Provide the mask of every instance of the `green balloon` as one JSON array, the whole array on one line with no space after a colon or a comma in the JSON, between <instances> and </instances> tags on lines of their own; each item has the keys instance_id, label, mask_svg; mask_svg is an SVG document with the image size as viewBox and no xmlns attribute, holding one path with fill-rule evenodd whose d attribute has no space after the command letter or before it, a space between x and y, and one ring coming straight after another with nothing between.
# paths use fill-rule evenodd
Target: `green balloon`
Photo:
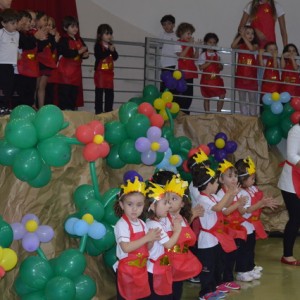
<instances>
[{"instance_id":1,"label":"green balloon","mask_svg":"<svg viewBox=\"0 0 300 300\"><path fill-rule=\"evenodd\" d=\"M128 121L126 125L125 124L127 134L129 137L130 138L135 140L140 137L146 136L147 131L151 125L148 117L142 114L137 113L137 114L131 117Z\"/></svg>"},{"instance_id":2,"label":"green balloon","mask_svg":"<svg viewBox=\"0 0 300 300\"><path fill-rule=\"evenodd\" d=\"M295 109L290 105L290 102L289 102L283 105L283 112L279 115L283 118L284 118L291 115L294 111L295 113Z\"/></svg>"},{"instance_id":3,"label":"green balloon","mask_svg":"<svg viewBox=\"0 0 300 300\"><path fill-rule=\"evenodd\" d=\"M128 102L132 102L138 104L136 105L141 105L139 104L143 103L143 98L135 97L131 98L130 98Z\"/></svg>"},{"instance_id":4,"label":"green balloon","mask_svg":"<svg viewBox=\"0 0 300 300\"><path fill-rule=\"evenodd\" d=\"M105 209L106 207L110 202L114 202L118 195L121 189L119 188L112 188L108 190L103 194L102 198L102 202L104 206Z\"/></svg>"},{"instance_id":5,"label":"green balloon","mask_svg":"<svg viewBox=\"0 0 300 300\"><path fill-rule=\"evenodd\" d=\"M40 171L38 175L33 179L28 181L28 184L33 187L36 188L40 188L47 185L50 181L52 176L51 168L49 166L42 162L41 170Z\"/></svg>"},{"instance_id":6,"label":"green balloon","mask_svg":"<svg viewBox=\"0 0 300 300\"><path fill-rule=\"evenodd\" d=\"M145 86L143 90L143 99L152 104L155 99L160 97L160 93L155 85L154 85L148 84L150 85Z\"/></svg>"},{"instance_id":7,"label":"green balloon","mask_svg":"<svg viewBox=\"0 0 300 300\"><path fill-rule=\"evenodd\" d=\"M57 106L53 105L44 105L37 113L34 122L35 127L36 127L38 139L41 140L51 137L57 133L61 130L64 124L64 117L62 112Z\"/></svg>"},{"instance_id":8,"label":"green balloon","mask_svg":"<svg viewBox=\"0 0 300 300\"><path fill-rule=\"evenodd\" d=\"M60 167L65 165L70 161L71 157L71 146L65 141L64 141L62 137L56 136L44 140L39 143L37 148L46 164L50 165L48 166Z\"/></svg>"},{"instance_id":9,"label":"green balloon","mask_svg":"<svg viewBox=\"0 0 300 300\"><path fill-rule=\"evenodd\" d=\"M5 130L5 137L8 143L18 148L25 149L30 148L35 146L38 140L37 137L37 132L35 127L32 122L28 120L18 119L13 119L7 123Z\"/></svg>"},{"instance_id":10,"label":"green balloon","mask_svg":"<svg viewBox=\"0 0 300 300\"><path fill-rule=\"evenodd\" d=\"M74 300L76 295L76 290L75 285L72 280L66 277L60 276L56 276L49 281L45 289L45 295L47 300Z\"/></svg>"},{"instance_id":11,"label":"green balloon","mask_svg":"<svg viewBox=\"0 0 300 300\"><path fill-rule=\"evenodd\" d=\"M115 225L118 221L120 219L119 217L115 215L114 206L116 201L118 201L118 200L117 196L114 200L109 202L105 207L105 212L104 217L102 221L110 225Z\"/></svg>"},{"instance_id":12,"label":"green balloon","mask_svg":"<svg viewBox=\"0 0 300 300\"><path fill-rule=\"evenodd\" d=\"M10 115L10 120L17 119L21 119L31 121L35 120L36 112L31 106L26 105L20 105L13 109Z\"/></svg>"},{"instance_id":13,"label":"green balloon","mask_svg":"<svg viewBox=\"0 0 300 300\"><path fill-rule=\"evenodd\" d=\"M83 215L88 213L92 215L96 221L100 222L102 219L104 215L104 207L101 202L95 199L89 199L85 201L84 205L81 206L80 211L81 215L83 216Z\"/></svg>"},{"instance_id":14,"label":"green balloon","mask_svg":"<svg viewBox=\"0 0 300 300\"><path fill-rule=\"evenodd\" d=\"M95 240L88 237L86 244L85 250L88 255L93 256L97 256L103 253L102 249L100 249L96 248L96 247L93 242Z\"/></svg>"},{"instance_id":15,"label":"green balloon","mask_svg":"<svg viewBox=\"0 0 300 300\"><path fill-rule=\"evenodd\" d=\"M1 139L0 142L0 163L1 165L10 166L13 164L15 157L16 154L19 153L20 149L16 147L11 145L5 140Z\"/></svg>"},{"instance_id":16,"label":"green balloon","mask_svg":"<svg viewBox=\"0 0 300 300\"><path fill-rule=\"evenodd\" d=\"M29 287L37 289L37 290L44 289L49 279L53 277L53 271L49 262L46 260L37 256L31 256L27 258L21 263L19 274L20 274L20 278L24 284L28 285Z\"/></svg>"},{"instance_id":17,"label":"green balloon","mask_svg":"<svg viewBox=\"0 0 300 300\"><path fill-rule=\"evenodd\" d=\"M265 137L269 145L276 145L281 141L283 134L281 129L280 126L275 126L268 128L265 132Z\"/></svg>"},{"instance_id":18,"label":"green balloon","mask_svg":"<svg viewBox=\"0 0 300 300\"><path fill-rule=\"evenodd\" d=\"M125 166L126 164L126 163L122 161L120 157L119 152L120 145L113 145L110 149L109 155L106 158L106 162L108 166L114 169L119 169Z\"/></svg>"},{"instance_id":19,"label":"green balloon","mask_svg":"<svg viewBox=\"0 0 300 300\"><path fill-rule=\"evenodd\" d=\"M5 248L11 247L10 246L13 240L13 231L11 227L8 223L4 221L2 217L0 215L0 247Z\"/></svg>"},{"instance_id":20,"label":"green balloon","mask_svg":"<svg viewBox=\"0 0 300 300\"><path fill-rule=\"evenodd\" d=\"M138 110L138 105L135 103L131 102L127 102L127 103L122 104L119 109L118 116L119 114L119 118L122 123L126 124L129 119L136 114L137 114Z\"/></svg>"},{"instance_id":21,"label":"green balloon","mask_svg":"<svg viewBox=\"0 0 300 300\"><path fill-rule=\"evenodd\" d=\"M170 127L163 127L162 130L162 137L166 138L168 140L172 137L174 137L173 133Z\"/></svg>"},{"instance_id":22,"label":"green balloon","mask_svg":"<svg viewBox=\"0 0 300 300\"><path fill-rule=\"evenodd\" d=\"M174 137L171 137L169 140L169 145L173 155L175 154L179 154L179 153L181 149L180 139L179 141L178 138Z\"/></svg>"},{"instance_id":23,"label":"green balloon","mask_svg":"<svg viewBox=\"0 0 300 300\"><path fill-rule=\"evenodd\" d=\"M280 115L275 114L274 115L270 109L267 109L263 111L261 117L262 122L267 128L272 127L278 124L279 124L280 120Z\"/></svg>"},{"instance_id":24,"label":"green balloon","mask_svg":"<svg viewBox=\"0 0 300 300\"><path fill-rule=\"evenodd\" d=\"M123 142L127 137L127 136L124 124L120 122L116 121L112 121L105 124L105 139L108 143L113 144L119 144Z\"/></svg>"},{"instance_id":25,"label":"green balloon","mask_svg":"<svg viewBox=\"0 0 300 300\"><path fill-rule=\"evenodd\" d=\"M95 199L95 195L94 191L93 186L86 184L85 184L78 186L73 195L73 197L76 207L79 211L81 209L87 200L91 199Z\"/></svg>"},{"instance_id":26,"label":"green balloon","mask_svg":"<svg viewBox=\"0 0 300 300\"><path fill-rule=\"evenodd\" d=\"M13 165L13 171L16 177L20 180L24 181L28 181L32 180L38 176L41 170L42 166L42 161L40 155L36 149L32 148L30 149L25 149L16 154Z\"/></svg>"},{"instance_id":27,"label":"green balloon","mask_svg":"<svg viewBox=\"0 0 300 300\"><path fill-rule=\"evenodd\" d=\"M75 300L89 300L93 298L95 296L96 292L96 284L92 278L88 276L83 274L76 278L75 278L73 282L74 282L76 290L76 295Z\"/></svg>"},{"instance_id":28,"label":"green balloon","mask_svg":"<svg viewBox=\"0 0 300 300\"><path fill-rule=\"evenodd\" d=\"M119 151L120 159L124 162L128 164L140 164L141 162L141 153L136 150L135 147L135 141L131 139L126 139L120 146Z\"/></svg>"},{"instance_id":29,"label":"green balloon","mask_svg":"<svg viewBox=\"0 0 300 300\"><path fill-rule=\"evenodd\" d=\"M116 253L116 246L113 246L112 248L105 252L104 252L103 256L103 260L106 266L111 267L115 264L117 260Z\"/></svg>"},{"instance_id":30,"label":"green balloon","mask_svg":"<svg viewBox=\"0 0 300 300\"><path fill-rule=\"evenodd\" d=\"M14 283L13 287L16 292L19 295L17 296L21 296L32 293L37 291L38 290L29 286L23 282L20 276L18 276L14 282Z\"/></svg>"},{"instance_id":31,"label":"green balloon","mask_svg":"<svg viewBox=\"0 0 300 300\"><path fill-rule=\"evenodd\" d=\"M180 176L183 180L188 181L190 183L192 181L192 177L191 173L188 173L183 170L181 166L178 168L177 168L179 172Z\"/></svg>"},{"instance_id":32,"label":"green balloon","mask_svg":"<svg viewBox=\"0 0 300 300\"><path fill-rule=\"evenodd\" d=\"M25 295L20 299L25 300L47 300L45 295L44 292L45 291L38 291L28 294Z\"/></svg>"},{"instance_id":33,"label":"green balloon","mask_svg":"<svg viewBox=\"0 0 300 300\"><path fill-rule=\"evenodd\" d=\"M282 134L284 138L287 138L289 130L293 127L294 124L291 121L289 116L286 117L282 119L281 119L280 123L280 127L282 131Z\"/></svg>"},{"instance_id":34,"label":"green balloon","mask_svg":"<svg viewBox=\"0 0 300 300\"><path fill-rule=\"evenodd\" d=\"M115 245L115 238L113 229L110 225L103 223L103 224L106 228L106 233L104 237L98 240L93 240L93 244L102 254L105 250L106 251Z\"/></svg>"},{"instance_id":35,"label":"green balloon","mask_svg":"<svg viewBox=\"0 0 300 300\"><path fill-rule=\"evenodd\" d=\"M183 148L189 151L192 147L192 142L188 137L184 136L181 136L177 137L177 140L180 144L180 150L184 149Z\"/></svg>"},{"instance_id":36,"label":"green balloon","mask_svg":"<svg viewBox=\"0 0 300 300\"><path fill-rule=\"evenodd\" d=\"M160 163L164 158L165 153L160 152L156 152L156 159L153 165L156 165Z\"/></svg>"},{"instance_id":37,"label":"green balloon","mask_svg":"<svg viewBox=\"0 0 300 300\"><path fill-rule=\"evenodd\" d=\"M61 253L59 257L57 257L55 262L54 265L54 271L56 276L61 276L66 277L70 279L73 279L77 277L83 273L86 267L86 259L84 255L77 249L67 249Z\"/></svg>"}]
</instances>

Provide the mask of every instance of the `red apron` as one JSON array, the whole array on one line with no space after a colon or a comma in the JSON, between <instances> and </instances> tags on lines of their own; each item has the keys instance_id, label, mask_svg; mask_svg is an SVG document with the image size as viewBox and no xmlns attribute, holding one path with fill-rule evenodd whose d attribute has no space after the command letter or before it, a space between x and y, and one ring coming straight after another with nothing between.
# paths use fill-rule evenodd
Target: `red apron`
<instances>
[{"instance_id":1,"label":"red apron","mask_svg":"<svg viewBox=\"0 0 300 300\"><path fill-rule=\"evenodd\" d=\"M237 249L234 239L226 233L225 234L224 228L224 224L223 213L221 212L216 212L217 216L217 220L214 226L210 229L204 229L201 224L201 220L199 217L200 221L201 231L207 232L215 236L220 244L223 250L227 253L231 252ZM217 201L211 196L200 193L210 198L212 202L217 203Z\"/></svg>"},{"instance_id":2,"label":"red apron","mask_svg":"<svg viewBox=\"0 0 300 300\"><path fill-rule=\"evenodd\" d=\"M197 67L194 60L192 58L194 57L194 49L191 47L190 47L186 55L187 58L191 58L191 59L179 58L178 61L178 69L180 69L184 74L184 78L187 79L198 78L197 69ZM182 46L182 52L188 46ZM188 41L180 40L178 41L182 42L186 42ZM189 71L195 71L193 72L187 72Z\"/></svg>"},{"instance_id":3,"label":"red apron","mask_svg":"<svg viewBox=\"0 0 300 300\"><path fill-rule=\"evenodd\" d=\"M286 66L284 70L282 72L281 77L280 92L289 92L291 96L300 96L300 86L299 88L300 80L299 74L296 70L295 72L291 62L290 59L286 59ZM290 83L295 84L298 86L294 85L290 85Z\"/></svg>"},{"instance_id":4,"label":"red apron","mask_svg":"<svg viewBox=\"0 0 300 300\"><path fill-rule=\"evenodd\" d=\"M17 66L19 74L25 76L29 77L33 77L35 78L39 76L39 65L37 59L37 47L33 49L27 50L23 50L21 56L21 57L17 62Z\"/></svg>"},{"instance_id":5,"label":"red apron","mask_svg":"<svg viewBox=\"0 0 300 300\"><path fill-rule=\"evenodd\" d=\"M79 55L74 58L69 58L63 57L63 56L59 58L58 68L59 76L59 83L64 84L70 85L79 86L82 84L82 77L81 64L82 60L80 56L81 55ZM69 39L69 48L73 50L77 49L78 50L83 47L83 45L80 39L76 40Z\"/></svg>"},{"instance_id":6,"label":"red apron","mask_svg":"<svg viewBox=\"0 0 300 300\"><path fill-rule=\"evenodd\" d=\"M169 254L171 262L173 274L173 281L182 281L199 275L202 269L202 265L198 259L189 249L189 247L194 245L196 241L196 236L193 231L190 227L188 223L184 219L186 226L182 228L180 235L176 244L172 248L167 250ZM168 231L167 234L171 237L174 231ZM172 224L172 219L171 215L168 215L168 218Z\"/></svg>"},{"instance_id":7,"label":"red apron","mask_svg":"<svg viewBox=\"0 0 300 300\"><path fill-rule=\"evenodd\" d=\"M121 296L127 300L134 300L142 298L148 297L151 293L149 285L147 267L147 259L149 255L148 250L147 243L140 248L128 253L128 257L120 260L119 261L117 277L118 287ZM130 232L130 241L134 241L139 239L145 236L145 231L134 233L132 226L127 216L123 215L122 217L128 224ZM145 226L141 223L143 227Z\"/></svg>"},{"instance_id":8,"label":"red apron","mask_svg":"<svg viewBox=\"0 0 300 300\"><path fill-rule=\"evenodd\" d=\"M214 62L210 62L210 65L202 72L209 73L211 74L203 74L201 75L200 86L201 92L203 96L203 97L208 98L220 96L224 96L226 94L226 90L221 87L224 87L224 83L222 78L218 75L220 73L219 58L218 54L216 52L213 56L208 56L206 51L206 60L209 61L216 61L216 63Z\"/></svg>"},{"instance_id":9,"label":"red apron","mask_svg":"<svg viewBox=\"0 0 300 300\"><path fill-rule=\"evenodd\" d=\"M280 79L279 70L275 69L274 70L273 58L268 57L266 63L266 67L267 67L264 71L262 85L261 89L262 93L269 93L278 92L279 90L279 83ZM274 81L272 82L266 82L265 80Z\"/></svg>"},{"instance_id":10,"label":"red apron","mask_svg":"<svg viewBox=\"0 0 300 300\"><path fill-rule=\"evenodd\" d=\"M263 49L267 43L271 42L275 42L276 44L275 25L275 19L273 15L273 11L271 6L270 3L262 3L258 5L258 6L255 18L252 21L250 25L255 29L257 29L262 32L265 36L265 40L259 42L260 49Z\"/></svg>"},{"instance_id":11,"label":"red apron","mask_svg":"<svg viewBox=\"0 0 300 300\"><path fill-rule=\"evenodd\" d=\"M44 47L42 51L37 53L37 56L38 62L46 66L47 67L54 69L57 67L57 57L56 52L52 52L51 48L51 44L50 43L45 47Z\"/></svg>"},{"instance_id":12,"label":"red apron","mask_svg":"<svg viewBox=\"0 0 300 300\"><path fill-rule=\"evenodd\" d=\"M260 214L261 216L262 209L255 210L257 211L252 212L250 218L246 219L249 222L254 226L255 230L256 239L266 239L268 236L264 229L264 227L260 219ZM251 190L247 189L247 191L251 197L251 205L253 205L259 202L263 197L263 192L261 191L254 193Z\"/></svg>"},{"instance_id":13,"label":"red apron","mask_svg":"<svg viewBox=\"0 0 300 300\"><path fill-rule=\"evenodd\" d=\"M236 71L236 76L239 76L240 78L237 77L235 80L235 87L239 89L244 89L253 91L257 91L258 89L257 76L257 68L252 66L257 66L255 55L250 53L238 53L238 63ZM244 50L249 50L245 44L241 44L243 45L240 45L239 49Z\"/></svg>"},{"instance_id":14,"label":"red apron","mask_svg":"<svg viewBox=\"0 0 300 300\"><path fill-rule=\"evenodd\" d=\"M292 167L292 178L293 184L295 191L296 194L299 199L300 199L300 168L299 168L287 161L284 162L286 163Z\"/></svg>"},{"instance_id":15,"label":"red apron","mask_svg":"<svg viewBox=\"0 0 300 300\"><path fill-rule=\"evenodd\" d=\"M99 62L94 74L94 81L96 88L113 89L114 87L114 62L111 54L109 56Z\"/></svg>"}]
</instances>

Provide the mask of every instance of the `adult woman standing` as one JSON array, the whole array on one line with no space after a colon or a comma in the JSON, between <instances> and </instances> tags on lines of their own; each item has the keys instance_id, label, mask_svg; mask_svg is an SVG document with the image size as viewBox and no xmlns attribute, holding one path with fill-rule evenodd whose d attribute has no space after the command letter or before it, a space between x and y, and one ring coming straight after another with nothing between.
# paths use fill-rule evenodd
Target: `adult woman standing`
<instances>
[{"instance_id":1,"label":"adult woman standing","mask_svg":"<svg viewBox=\"0 0 300 300\"><path fill-rule=\"evenodd\" d=\"M244 9L242 18L239 25L239 29L243 27L248 23L255 29L257 36L259 40L259 46L262 50L267 43L272 42L276 43L275 28L276 21L278 20L282 39L283 46L287 45L288 39L285 21L285 13L281 5L277 1L271 0L253 0L248 3Z\"/></svg>"},{"instance_id":2,"label":"adult woman standing","mask_svg":"<svg viewBox=\"0 0 300 300\"><path fill-rule=\"evenodd\" d=\"M300 266L300 260L297 260L293 255L293 248L300 226L300 120L298 124L294 125L289 131L287 141L287 159L285 162L279 181L278 186L281 190L282 195L287 209L289 218L284 231L283 248L283 255L281 259L282 263L296 266Z\"/></svg>"}]
</instances>

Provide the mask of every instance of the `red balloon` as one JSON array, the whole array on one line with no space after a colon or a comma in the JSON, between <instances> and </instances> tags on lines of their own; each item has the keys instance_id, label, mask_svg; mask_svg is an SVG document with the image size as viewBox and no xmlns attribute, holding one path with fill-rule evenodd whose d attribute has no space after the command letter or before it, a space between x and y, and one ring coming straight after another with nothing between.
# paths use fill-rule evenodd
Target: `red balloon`
<instances>
[{"instance_id":1,"label":"red balloon","mask_svg":"<svg viewBox=\"0 0 300 300\"><path fill-rule=\"evenodd\" d=\"M291 101L290 100L290 104L296 111L300 111L300 97L293 97Z\"/></svg>"},{"instance_id":2,"label":"red balloon","mask_svg":"<svg viewBox=\"0 0 300 300\"><path fill-rule=\"evenodd\" d=\"M110 147L108 143L104 141L104 142L101 143L101 145L98 145L101 147L100 152L100 157L102 158L106 157L109 153L110 151Z\"/></svg>"},{"instance_id":3,"label":"red balloon","mask_svg":"<svg viewBox=\"0 0 300 300\"><path fill-rule=\"evenodd\" d=\"M291 114L290 119L293 124L298 124L300 120L300 111L295 111L295 112Z\"/></svg>"},{"instance_id":4,"label":"red balloon","mask_svg":"<svg viewBox=\"0 0 300 300\"><path fill-rule=\"evenodd\" d=\"M94 136L94 135L93 131L91 127L87 125L82 125L76 128L76 130L75 135L77 139L81 142L85 144L89 143L93 140Z\"/></svg>"},{"instance_id":5,"label":"red balloon","mask_svg":"<svg viewBox=\"0 0 300 300\"><path fill-rule=\"evenodd\" d=\"M198 148L193 148L189 151L188 156L189 158L193 156L195 154L199 152Z\"/></svg>"},{"instance_id":6,"label":"red balloon","mask_svg":"<svg viewBox=\"0 0 300 300\"><path fill-rule=\"evenodd\" d=\"M94 120L89 123L88 122L88 127L89 125L92 129L95 136L97 134L104 135L104 126L101 122L97 120Z\"/></svg>"},{"instance_id":7,"label":"red balloon","mask_svg":"<svg viewBox=\"0 0 300 300\"><path fill-rule=\"evenodd\" d=\"M187 164L187 160L185 160L182 165L183 170L188 173L189 171L190 173L190 171Z\"/></svg>"},{"instance_id":8,"label":"red balloon","mask_svg":"<svg viewBox=\"0 0 300 300\"><path fill-rule=\"evenodd\" d=\"M150 103L144 102L145 103L141 103L138 107L138 112L145 115L150 118L155 112L154 108L153 107Z\"/></svg>"},{"instance_id":9,"label":"red balloon","mask_svg":"<svg viewBox=\"0 0 300 300\"><path fill-rule=\"evenodd\" d=\"M159 114L154 113L156 114L151 115L150 120L151 126L155 126L161 128L162 128L163 124L164 126L164 121L163 117Z\"/></svg>"},{"instance_id":10,"label":"red balloon","mask_svg":"<svg viewBox=\"0 0 300 300\"><path fill-rule=\"evenodd\" d=\"M210 154L210 148L205 144L200 144L198 147L198 149L203 151L207 156Z\"/></svg>"},{"instance_id":11,"label":"red balloon","mask_svg":"<svg viewBox=\"0 0 300 300\"><path fill-rule=\"evenodd\" d=\"M100 145L93 143L88 143L83 149L83 155L86 160L90 162L97 160L100 156L101 152L101 148Z\"/></svg>"}]
</instances>

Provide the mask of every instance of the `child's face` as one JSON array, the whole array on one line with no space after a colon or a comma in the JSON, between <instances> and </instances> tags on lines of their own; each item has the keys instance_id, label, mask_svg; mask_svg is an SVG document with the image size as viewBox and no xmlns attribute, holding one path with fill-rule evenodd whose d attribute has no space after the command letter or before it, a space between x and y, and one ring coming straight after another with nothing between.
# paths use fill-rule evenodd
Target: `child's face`
<instances>
[{"instance_id":1,"label":"child's face","mask_svg":"<svg viewBox=\"0 0 300 300\"><path fill-rule=\"evenodd\" d=\"M3 22L1 22L2 26L4 27L6 31L11 32L15 32L17 29L17 22L15 19L14 21L10 21L5 23Z\"/></svg>"},{"instance_id":2,"label":"child's face","mask_svg":"<svg viewBox=\"0 0 300 300\"><path fill-rule=\"evenodd\" d=\"M249 176L243 183L243 187L245 188L252 187L250 186L254 185L255 181L255 174L253 174Z\"/></svg>"},{"instance_id":3,"label":"child's face","mask_svg":"<svg viewBox=\"0 0 300 300\"><path fill-rule=\"evenodd\" d=\"M32 29L36 27L36 14L34 12L30 11L28 12L30 13L32 18L30 22L30 28Z\"/></svg>"},{"instance_id":4,"label":"child's face","mask_svg":"<svg viewBox=\"0 0 300 300\"><path fill-rule=\"evenodd\" d=\"M206 189L207 194L212 195L210 194L215 194L217 191L219 185L217 180L215 180L214 183L209 182Z\"/></svg>"},{"instance_id":5,"label":"child's face","mask_svg":"<svg viewBox=\"0 0 300 300\"><path fill-rule=\"evenodd\" d=\"M49 29L50 31L54 29L55 27L52 19L49 18L47 24L48 31Z\"/></svg>"},{"instance_id":6,"label":"child's face","mask_svg":"<svg viewBox=\"0 0 300 300\"><path fill-rule=\"evenodd\" d=\"M162 26L165 32L168 33L172 33L174 29L175 25L175 24L169 21L166 21L162 23Z\"/></svg>"},{"instance_id":7,"label":"child's face","mask_svg":"<svg viewBox=\"0 0 300 300\"><path fill-rule=\"evenodd\" d=\"M207 41L206 45L213 47L215 47L217 45L217 41L213 38L211 38ZM212 49L207 49L208 52L214 52L214 50Z\"/></svg>"},{"instance_id":8,"label":"child's face","mask_svg":"<svg viewBox=\"0 0 300 300\"><path fill-rule=\"evenodd\" d=\"M78 32L78 26L75 24L71 24L71 25L67 27L69 28L65 28L65 30L69 36L74 37Z\"/></svg>"},{"instance_id":9,"label":"child's face","mask_svg":"<svg viewBox=\"0 0 300 300\"><path fill-rule=\"evenodd\" d=\"M273 55L274 54L278 52L278 49L276 45L275 44L271 44L267 46L266 51L271 54Z\"/></svg>"},{"instance_id":10,"label":"child's face","mask_svg":"<svg viewBox=\"0 0 300 300\"><path fill-rule=\"evenodd\" d=\"M145 197L140 193L134 193L130 195L129 195L124 198L124 200L120 201L120 205L128 219L133 222L137 221L138 217L142 214L144 206L145 201Z\"/></svg>"},{"instance_id":11,"label":"child's face","mask_svg":"<svg viewBox=\"0 0 300 300\"><path fill-rule=\"evenodd\" d=\"M246 39L250 42L252 42L254 38L254 30L251 28L247 28L245 31L245 35Z\"/></svg>"},{"instance_id":12,"label":"child's face","mask_svg":"<svg viewBox=\"0 0 300 300\"><path fill-rule=\"evenodd\" d=\"M102 37L102 41L106 43L111 43L112 39L113 39L113 35L110 33L107 32L103 34Z\"/></svg>"},{"instance_id":13,"label":"child's face","mask_svg":"<svg viewBox=\"0 0 300 300\"><path fill-rule=\"evenodd\" d=\"M155 214L157 218L161 218L166 217L169 211L170 207L169 201L168 200L166 196L164 198L160 200L155 203L154 204L154 208Z\"/></svg>"},{"instance_id":14,"label":"child's face","mask_svg":"<svg viewBox=\"0 0 300 300\"><path fill-rule=\"evenodd\" d=\"M37 28L41 29L46 28L48 21L47 15L42 16L39 20L36 20L36 24Z\"/></svg>"},{"instance_id":15,"label":"child's face","mask_svg":"<svg viewBox=\"0 0 300 300\"><path fill-rule=\"evenodd\" d=\"M238 181L238 177L236 173L232 169L228 169L221 175L219 179L221 184L226 188L232 187L236 185Z\"/></svg>"},{"instance_id":16,"label":"child's face","mask_svg":"<svg viewBox=\"0 0 300 300\"><path fill-rule=\"evenodd\" d=\"M26 17L22 17L18 22L17 29L20 31L28 31L30 28L30 24L31 20L30 19Z\"/></svg>"},{"instance_id":17,"label":"child's face","mask_svg":"<svg viewBox=\"0 0 300 300\"><path fill-rule=\"evenodd\" d=\"M181 37L181 39L187 41L191 40L192 36L192 32L191 31L187 31L183 33Z\"/></svg>"},{"instance_id":18,"label":"child's face","mask_svg":"<svg viewBox=\"0 0 300 300\"><path fill-rule=\"evenodd\" d=\"M170 207L169 211L171 214L175 214L179 213L181 209L184 205L184 203L182 197L181 197L175 193L171 192L169 192L168 194L167 192L167 197Z\"/></svg>"},{"instance_id":19,"label":"child's face","mask_svg":"<svg viewBox=\"0 0 300 300\"><path fill-rule=\"evenodd\" d=\"M288 51L286 51L292 55L297 56L297 50L294 48L296 47L290 46L288 47Z\"/></svg>"}]
</instances>

